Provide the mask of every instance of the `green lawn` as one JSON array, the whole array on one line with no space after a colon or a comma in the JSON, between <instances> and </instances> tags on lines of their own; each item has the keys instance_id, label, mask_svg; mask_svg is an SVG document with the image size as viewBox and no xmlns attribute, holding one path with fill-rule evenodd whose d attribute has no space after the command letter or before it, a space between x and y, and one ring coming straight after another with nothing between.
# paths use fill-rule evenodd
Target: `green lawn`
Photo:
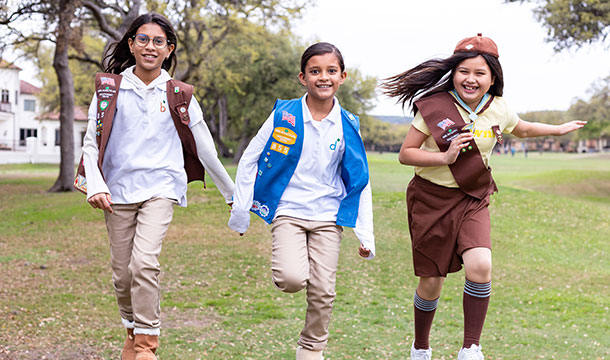
<instances>
[{"instance_id":1,"label":"green lawn","mask_svg":"<svg viewBox=\"0 0 610 360\"><path fill-rule=\"evenodd\" d=\"M530 153L526 160L523 154L492 156L492 167L501 192L492 197L492 239L494 247L494 274L492 298L481 344L488 359L610 359L610 242L610 157ZM4 165L0 167L0 349L0 359L117 359L124 336L112 289L106 232L102 214L89 208L81 193L51 194L45 192L54 182L58 167L49 165ZM243 238L227 229L228 211L211 181L206 191L198 183L189 187L189 208L177 208L162 251L163 326L159 359L293 359L296 342L304 320L305 293L285 294L275 290L270 280L270 238L268 226L253 216L251 227ZM366 262L357 256L358 243L351 229L345 232L338 274L337 293L325 359L408 359L412 335L412 295L417 281L412 272L410 245L406 218L404 190L414 170L398 164L396 154L370 154L371 181L373 186L377 259ZM448 277L430 337L435 359L455 359L462 339L462 306L463 271Z\"/></svg>"}]
</instances>

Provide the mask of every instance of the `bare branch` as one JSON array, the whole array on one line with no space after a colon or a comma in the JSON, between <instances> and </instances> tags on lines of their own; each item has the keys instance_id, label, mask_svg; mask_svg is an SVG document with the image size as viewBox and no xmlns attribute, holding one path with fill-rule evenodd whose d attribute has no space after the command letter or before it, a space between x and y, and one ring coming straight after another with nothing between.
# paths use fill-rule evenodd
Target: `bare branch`
<instances>
[{"instance_id":1,"label":"bare branch","mask_svg":"<svg viewBox=\"0 0 610 360\"><path fill-rule=\"evenodd\" d=\"M111 26L107 22L106 18L102 12L102 8L96 2L89 0L84 0L82 3L85 8L89 10L97 21L101 31L107 34L116 40L120 39L122 34Z\"/></svg>"}]
</instances>

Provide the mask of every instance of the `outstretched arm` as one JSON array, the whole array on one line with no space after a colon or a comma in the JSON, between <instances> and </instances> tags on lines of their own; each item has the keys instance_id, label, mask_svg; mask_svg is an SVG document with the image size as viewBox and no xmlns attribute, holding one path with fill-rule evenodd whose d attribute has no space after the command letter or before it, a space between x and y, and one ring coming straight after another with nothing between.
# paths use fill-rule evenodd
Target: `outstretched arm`
<instances>
[{"instance_id":1,"label":"outstretched arm","mask_svg":"<svg viewBox=\"0 0 610 360\"><path fill-rule=\"evenodd\" d=\"M525 138L543 136L561 136L582 128L586 123L586 121L577 120L571 121L558 125L553 125L534 122L530 122L523 120L519 120L517 126L513 129L512 134L520 138Z\"/></svg>"}]
</instances>

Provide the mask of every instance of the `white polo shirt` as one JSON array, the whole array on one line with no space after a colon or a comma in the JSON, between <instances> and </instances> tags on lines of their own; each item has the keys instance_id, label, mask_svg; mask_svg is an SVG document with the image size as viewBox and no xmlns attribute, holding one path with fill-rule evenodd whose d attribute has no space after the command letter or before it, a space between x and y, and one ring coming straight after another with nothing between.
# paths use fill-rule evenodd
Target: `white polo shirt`
<instances>
[{"instance_id":1,"label":"white polo shirt","mask_svg":"<svg viewBox=\"0 0 610 360\"><path fill-rule=\"evenodd\" d=\"M341 201L347 193L341 178L341 163L345 148L340 104L336 98L332 109L324 120L314 121L303 95L302 102L304 129L304 137L303 146L299 161L293 175L280 199L276 214L317 221L336 221L338 211ZM245 232L249 225L249 210L252 204L259 157L272 133L274 125L274 112L272 112L248 146L240 160L237 173L232 215L229 225L234 231ZM370 185L369 183L361 195L358 217L354 230L363 245L374 252L372 204Z\"/></svg>"},{"instance_id":2,"label":"white polo shirt","mask_svg":"<svg viewBox=\"0 0 610 360\"><path fill-rule=\"evenodd\" d=\"M160 76L146 86L133 72L133 66L122 72L123 78L120 85L115 116L105 152L102 166L105 179L101 175L97 166L99 151L95 139L95 126L97 100L95 94L88 112L89 122L83 145L84 162L87 178L88 198L97 193L110 193L114 204L128 204L142 202L158 196L177 200L180 206L186 206L187 175L184 166L182 145L169 110L166 91L166 82L172 78L162 69ZM193 97L189 104L190 127L194 136L200 160L217 185L227 202L231 202L234 185L218 159L209 130L203 120L203 115L197 100Z\"/></svg>"}]
</instances>

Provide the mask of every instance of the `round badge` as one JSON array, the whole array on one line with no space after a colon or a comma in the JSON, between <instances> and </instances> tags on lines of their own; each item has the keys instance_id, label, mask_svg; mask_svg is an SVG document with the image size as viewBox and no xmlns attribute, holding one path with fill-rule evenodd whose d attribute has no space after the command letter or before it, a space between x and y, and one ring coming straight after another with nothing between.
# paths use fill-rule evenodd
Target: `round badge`
<instances>
[{"instance_id":1,"label":"round badge","mask_svg":"<svg viewBox=\"0 0 610 360\"><path fill-rule=\"evenodd\" d=\"M105 110L108 107L109 103L107 100L104 100L100 101L100 102L99 106L101 110Z\"/></svg>"}]
</instances>

